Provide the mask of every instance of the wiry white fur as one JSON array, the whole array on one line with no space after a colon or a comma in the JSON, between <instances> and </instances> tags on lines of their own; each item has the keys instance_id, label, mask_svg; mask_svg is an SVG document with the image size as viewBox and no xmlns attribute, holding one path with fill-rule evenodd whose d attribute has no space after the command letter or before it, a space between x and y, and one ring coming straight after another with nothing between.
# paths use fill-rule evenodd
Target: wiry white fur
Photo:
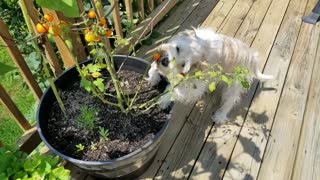
<instances>
[{"instance_id":1,"label":"wiry white fur","mask_svg":"<svg viewBox=\"0 0 320 180\"><path fill-rule=\"evenodd\" d=\"M247 68L250 74L260 80L265 80L272 79L273 76L262 74L259 68L258 53L237 39L220 34L218 34L208 29L194 29L194 31L185 31L172 38L168 43L161 45L161 49L166 52L170 61L171 62L175 61L175 63L170 63L169 67L161 67L159 68L173 70L177 73L187 73L199 64L218 64L223 67L225 73L231 73L235 67L239 66ZM235 81L233 85L222 92L221 106L214 114L212 118L215 122L220 123L227 121L227 115L234 105L240 98L240 96L244 91L242 87ZM208 83L198 80L192 80L191 84L195 84L196 88L192 88L186 84L181 84L174 89L174 95L175 99L184 103L192 103L199 100L207 91ZM166 76L168 70L164 71L162 70L162 75ZM205 68L205 66L200 66L201 68Z\"/></svg>"}]
</instances>

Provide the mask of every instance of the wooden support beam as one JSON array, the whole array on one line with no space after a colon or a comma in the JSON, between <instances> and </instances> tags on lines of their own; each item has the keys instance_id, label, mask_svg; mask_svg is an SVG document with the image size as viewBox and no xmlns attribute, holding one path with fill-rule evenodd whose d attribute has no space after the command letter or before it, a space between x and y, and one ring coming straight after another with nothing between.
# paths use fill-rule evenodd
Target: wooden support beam
<instances>
[{"instance_id":1,"label":"wooden support beam","mask_svg":"<svg viewBox=\"0 0 320 180\"><path fill-rule=\"evenodd\" d=\"M31 127L30 123L26 120L24 116L21 112L17 107L10 97L9 95L2 86L0 83L0 100L1 102L4 106L14 117L14 118L19 126L21 127L21 129L25 131L31 128Z\"/></svg>"},{"instance_id":2,"label":"wooden support beam","mask_svg":"<svg viewBox=\"0 0 320 180\"><path fill-rule=\"evenodd\" d=\"M2 40L3 44L6 48L15 64L24 79L37 100L41 99L42 93L42 92L38 84L32 74L32 73L26 63L17 46L7 28L7 27L3 21L0 16L0 39Z\"/></svg>"},{"instance_id":3,"label":"wooden support beam","mask_svg":"<svg viewBox=\"0 0 320 180\"><path fill-rule=\"evenodd\" d=\"M115 0L110 0L111 6L111 8L114 4L115 6L112 13L113 17L113 20L116 33L118 39L121 38L119 39L123 38L122 26L121 23L119 7L118 2Z\"/></svg>"},{"instance_id":4,"label":"wooden support beam","mask_svg":"<svg viewBox=\"0 0 320 180\"><path fill-rule=\"evenodd\" d=\"M37 131L37 129L38 128L34 127L32 128L24 133L24 134L17 143L20 148L20 150L29 154L40 144L42 140L41 139Z\"/></svg>"},{"instance_id":5,"label":"wooden support beam","mask_svg":"<svg viewBox=\"0 0 320 180\"><path fill-rule=\"evenodd\" d=\"M144 0L138 0L137 3L138 1L138 5L139 17L140 22L141 21L145 19L144 4Z\"/></svg>"},{"instance_id":6,"label":"wooden support beam","mask_svg":"<svg viewBox=\"0 0 320 180\"><path fill-rule=\"evenodd\" d=\"M42 46L44 47L46 56L49 63L53 72L56 76L60 74L62 71L62 69L57 58L54 50L52 46L49 41L47 36L42 36L43 38L43 42ZM40 22L38 12L35 7L33 3L33 1L25 0L20 1L23 3L24 3L27 10L29 14L28 14L31 20L31 21L34 31L37 35L38 34L36 30L35 29L35 25Z\"/></svg>"},{"instance_id":7,"label":"wooden support beam","mask_svg":"<svg viewBox=\"0 0 320 180\"><path fill-rule=\"evenodd\" d=\"M132 21L133 19L133 12L132 5L133 1L131 0L125 0L125 5L126 11L128 18L128 20Z\"/></svg>"}]
</instances>

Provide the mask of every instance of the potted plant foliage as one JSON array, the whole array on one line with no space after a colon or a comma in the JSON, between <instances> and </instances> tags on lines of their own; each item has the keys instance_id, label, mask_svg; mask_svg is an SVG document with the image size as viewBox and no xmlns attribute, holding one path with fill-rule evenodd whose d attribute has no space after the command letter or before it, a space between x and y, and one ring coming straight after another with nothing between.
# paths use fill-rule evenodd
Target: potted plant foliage
<instances>
[{"instance_id":1,"label":"potted plant foliage","mask_svg":"<svg viewBox=\"0 0 320 180\"><path fill-rule=\"evenodd\" d=\"M86 27L80 29L91 50L92 59L79 63L76 58L73 58L75 66L61 74L44 93L39 104L37 114L37 125L40 136L49 149L56 154L95 175L107 178L126 178L131 179L141 173L151 162L159 146L162 137L168 125L169 110L164 110L158 107L159 98L166 93L171 93L172 89L188 78L180 76L178 82L171 81L171 88L165 89L168 83L164 80L157 87L153 87L145 80L150 64L144 60L135 57L120 55L114 55L114 52L105 47L105 38L114 38L110 29L105 26L106 21L104 17L99 17L93 10L88 13L82 13L83 23ZM52 16L45 14L39 26L39 32L45 34L47 33L64 39L70 51L72 47L68 41L67 34L76 28L72 28L65 22L59 27L51 23ZM53 7L57 11L58 4L64 0L55 0L54 6L47 1L38 0L39 5L44 5L48 8ZM204 79L204 73L196 72L192 78ZM128 41L123 40L117 42L118 46ZM213 91L215 84L210 84L209 89ZM156 54L155 58L159 59L160 54Z\"/></svg>"},{"instance_id":2,"label":"potted plant foliage","mask_svg":"<svg viewBox=\"0 0 320 180\"><path fill-rule=\"evenodd\" d=\"M130 178L137 175L150 164L159 146L161 138L167 127L169 110L163 110L157 107L157 100L163 92L167 84L165 80L157 87L150 86L145 79L150 65L144 59L128 56L116 55L104 45L107 38L114 38L112 30L106 27L106 18L100 17L93 9L86 13L81 14L83 21L76 24L84 24L86 28L76 28L67 22L53 23L53 17L49 14L44 14L41 22L36 25L36 30L43 35L57 36L63 40L72 53L72 47L69 42L68 34L72 31L79 31L84 34L84 38L90 48L91 59L79 63L74 56L73 59L75 66L66 71L50 83L51 87L46 90L40 101L37 112L37 124L39 135L52 152L94 175L109 178ZM56 9L62 0L55 1L54 5L47 1L38 0L38 4L43 5L47 8ZM122 45L127 41L119 41L117 45ZM46 75L51 76L45 66Z\"/></svg>"}]
</instances>

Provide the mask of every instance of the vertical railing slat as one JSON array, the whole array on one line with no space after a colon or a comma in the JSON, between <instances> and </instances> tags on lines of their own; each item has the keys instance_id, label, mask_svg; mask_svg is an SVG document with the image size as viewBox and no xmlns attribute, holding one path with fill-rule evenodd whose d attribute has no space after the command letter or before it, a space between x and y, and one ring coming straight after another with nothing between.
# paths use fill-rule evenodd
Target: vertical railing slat
<instances>
[{"instance_id":1,"label":"vertical railing slat","mask_svg":"<svg viewBox=\"0 0 320 180\"><path fill-rule=\"evenodd\" d=\"M25 131L31 128L31 126L29 122L28 122L20 111L12 100L8 94L2 86L0 83L0 100L1 102L6 108L14 117L18 125Z\"/></svg>"},{"instance_id":2,"label":"vertical railing slat","mask_svg":"<svg viewBox=\"0 0 320 180\"><path fill-rule=\"evenodd\" d=\"M128 20L132 21L133 19L133 13L132 4L132 0L125 0L125 5L126 11L128 18Z\"/></svg>"},{"instance_id":3,"label":"vertical railing slat","mask_svg":"<svg viewBox=\"0 0 320 180\"><path fill-rule=\"evenodd\" d=\"M138 5L139 17L140 22L141 21L145 19L144 4L144 0L138 0L137 3L138 1Z\"/></svg>"},{"instance_id":4,"label":"vertical railing slat","mask_svg":"<svg viewBox=\"0 0 320 180\"><path fill-rule=\"evenodd\" d=\"M26 63L17 46L7 28L7 27L3 21L0 16L0 37L4 45L8 51L12 59L19 70L21 74L24 79L37 100L41 99L42 93L42 92L38 84L32 74L32 73Z\"/></svg>"},{"instance_id":5,"label":"vertical railing slat","mask_svg":"<svg viewBox=\"0 0 320 180\"><path fill-rule=\"evenodd\" d=\"M152 11L154 10L154 0L148 0L148 2L149 10Z\"/></svg>"},{"instance_id":6,"label":"vertical railing slat","mask_svg":"<svg viewBox=\"0 0 320 180\"><path fill-rule=\"evenodd\" d=\"M60 74L62 71L62 69L57 58L53 48L49 41L47 36L42 36L43 40L44 40L43 45L48 62L50 65L53 72L56 76ZM22 0L24 3L29 14L28 14L31 20L33 28L34 28L34 32L36 32L35 27L36 24L40 22L40 21L37 10L36 10L34 6L33 1L26 0Z\"/></svg>"},{"instance_id":7,"label":"vertical railing slat","mask_svg":"<svg viewBox=\"0 0 320 180\"><path fill-rule=\"evenodd\" d=\"M112 13L113 17L114 26L116 33L117 37L119 38L123 38L122 26L121 24L120 13L119 6L116 0L110 0L111 6L111 8L114 4L115 6Z\"/></svg>"}]
</instances>

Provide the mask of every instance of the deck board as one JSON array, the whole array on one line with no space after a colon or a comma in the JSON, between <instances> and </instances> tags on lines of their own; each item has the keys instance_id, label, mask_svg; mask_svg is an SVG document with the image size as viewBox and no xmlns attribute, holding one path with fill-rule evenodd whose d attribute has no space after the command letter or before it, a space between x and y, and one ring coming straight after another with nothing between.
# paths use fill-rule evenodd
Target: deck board
<instances>
[{"instance_id":1,"label":"deck board","mask_svg":"<svg viewBox=\"0 0 320 180\"><path fill-rule=\"evenodd\" d=\"M246 177L251 177L256 178L260 167L264 151L269 135L269 134L280 97L287 72L293 52L299 32L301 24L301 17L304 11L307 1L293 0L290 4L281 26L273 47L269 56L267 64L264 71L267 74L276 75L274 80L265 82L262 87L258 88L254 98L254 100L250 107L249 112L244 125L240 133L240 137L233 152L225 177L236 177L240 179ZM299 15L295 13L299 11Z\"/></svg>"},{"instance_id":2,"label":"deck board","mask_svg":"<svg viewBox=\"0 0 320 180\"><path fill-rule=\"evenodd\" d=\"M239 132L243 123L243 120L246 116L247 112L245 109L250 105L253 94L255 90L256 83L253 83L253 88L243 100L237 108L233 110L234 117L236 122L241 125L232 125L228 127L229 132L223 135L227 141L222 143L217 139L221 137L220 131L213 131L210 135L208 139L214 142L220 142L220 144L217 144L217 152L213 153L213 154L217 153L217 160L211 157L214 160L206 163L209 163L206 173L202 175L197 174L196 178L201 179L208 179L208 174L213 173L213 177L221 178L223 176L226 166L233 151L233 148L238 138ZM282 1L279 7L279 2L273 3L266 16L267 17L262 18L263 14L257 19L264 20L261 26L259 23L253 23L261 27L256 33L259 33L255 36L251 30L252 38L247 38L244 36L241 36L247 39L242 40L249 45L252 44L253 48L255 48L260 52L268 52L273 43L272 39L274 39L277 33L277 30L281 23L281 19L276 20L271 24L269 23L276 15L281 16L281 13L284 14L288 3L288 1ZM211 156L210 152L212 148L211 146L206 146L201 153L199 160L200 162L208 159L208 155ZM260 5L261 11L254 8L249 9L255 12L267 12L263 9L269 6L262 7ZM239 32L239 30L237 34L245 34L249 28L240 28L243 32ZM263 56L260 58L262 67L266 60L267 56ZM250 16L246 16L246 18L251 19L254 14L249 12ZM248 139L242 138L241 139L242 142L248 142ZM261 32L268 32L263 37ZM254 3L262 3L259 0ZM229 166L235 166L235 165L229 163ZM228 161L220 161L224 159ZM242 26L247 26L246 23ZM233 33L228 35L234 35ZM222 127L216 127L218 129ZM215 174L218 172L220 174ZM227 178L228 176L224 177Z\"/></svg>"},{"instance_id":3,"label":"deck board","mask_svg":"<svg viewBox=\"0 0 320 180\"><path fill-rule=\"evenodd\" d=\"M312 25L303 23L299 35L298 39L291 62L284 87L271 132L271 137L268 142L258 177L260 179L289 179L292 175L293 167L298 144L299 137L305 109L309 85L310 87L311 74L314 63L317 45L318 45L319 33L319 29ZM316 1L311 0L308 4L314 4Z\"/></svg>"},{"instance_id":4,"label":"deck board","mask_svg":"<svg viewBox=\"0 0 320 180\"><path fill-rule=\"evenodd\" d=\"M317 55L315 59L315 65L313 70L312 81L309 92L306 110L306 112L304 116L304 120L300 137L299 146L296 156L295 165L293 173L292 179L296 180L305 179L319 179L320 175L319 168L320 170L320 122L319 118L320 100L320 85L319 81L320 73L320 47L318 43ZM319 24L316 28L320 28Z\"/></svg>"}]
</instances>

